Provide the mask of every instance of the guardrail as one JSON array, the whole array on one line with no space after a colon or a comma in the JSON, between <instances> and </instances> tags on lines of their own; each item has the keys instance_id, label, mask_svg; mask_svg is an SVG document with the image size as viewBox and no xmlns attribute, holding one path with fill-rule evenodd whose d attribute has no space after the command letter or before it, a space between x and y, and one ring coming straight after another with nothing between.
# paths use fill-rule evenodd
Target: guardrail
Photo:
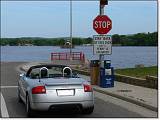
<instances>
[{"instance_id":1,"label":"guardrail","mask_svg":"<svg viewBox=\"0 0 160 120\"><path fill-rule=\"evenodd\" d=\"M73 60L77 60L84 61L85 59L85 55L81 52L72 52L71 54L68 52L57 52L55 53L51 53L51 61L56 60L68 60L72 59Z\"/></svg>"}]
</instances>

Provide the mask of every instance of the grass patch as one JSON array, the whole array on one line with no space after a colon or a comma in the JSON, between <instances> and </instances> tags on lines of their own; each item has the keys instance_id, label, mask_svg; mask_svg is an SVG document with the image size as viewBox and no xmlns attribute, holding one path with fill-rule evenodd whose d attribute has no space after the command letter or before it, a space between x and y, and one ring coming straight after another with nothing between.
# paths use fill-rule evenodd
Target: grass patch
<instances>
[{"instance_id":1,"label":"grass patch","mask_svg":"<svg viewBox=\"0 0 160 120\"><path fill-rule=\"evenodd\" d=\"M131 68L121 69L117 69L116 68L115 73L124 75L136 77L141 78L146 78L147 75L154 76L156 76L157 78L158 74L158 67L156 66L151 66L153 67L149 67L137 68Z\"/></svg>"}]
</instances>

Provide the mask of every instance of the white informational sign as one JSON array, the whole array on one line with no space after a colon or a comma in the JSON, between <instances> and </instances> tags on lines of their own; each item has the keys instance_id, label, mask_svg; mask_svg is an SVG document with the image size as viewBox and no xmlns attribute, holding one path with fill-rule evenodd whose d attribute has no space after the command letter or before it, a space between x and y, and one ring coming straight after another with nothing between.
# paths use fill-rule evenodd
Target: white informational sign
<instances>
[{"instance_id":1,"label":"white informational sign","mask_svg":"<svg viewBox=\"0 0 160 120\"><path fill-rule=\"evenodd\" d=\"M105 69L105 75L112 75L112 73L111 69Z\"/></svg>"},{"instance_id":2,"label":"white informational sign","mask_svg":"<svg viewBox=\"0 0 160 120\"><path fill-rule=\"evenodd\" d=\"M94 54L99 54L108 55L112 54L112 36L110 35L93 35L93 42L94 46L93 44L93 50Z\"/></svg>"}]
</instances>

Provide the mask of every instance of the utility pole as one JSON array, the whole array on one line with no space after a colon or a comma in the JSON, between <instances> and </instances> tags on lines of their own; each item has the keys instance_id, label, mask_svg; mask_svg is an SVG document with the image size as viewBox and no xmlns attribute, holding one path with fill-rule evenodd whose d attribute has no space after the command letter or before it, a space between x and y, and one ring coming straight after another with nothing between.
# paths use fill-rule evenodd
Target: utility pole
<instances>
[{"instance_id":1,"label":"utility pole","mask_svg":"<svg viewBox=\"0 0 160 120\"><path fill-rule=\"evenodd\" d=\"M70 60L72 60L72 0L70 0Z\"/></svg>"}]
</instances>

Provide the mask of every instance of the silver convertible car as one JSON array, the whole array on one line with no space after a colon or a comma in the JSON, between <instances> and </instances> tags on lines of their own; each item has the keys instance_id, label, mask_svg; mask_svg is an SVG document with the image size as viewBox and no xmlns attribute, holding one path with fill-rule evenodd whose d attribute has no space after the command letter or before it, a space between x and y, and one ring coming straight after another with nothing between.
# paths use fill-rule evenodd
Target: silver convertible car
<instances>
[{"instance_id":1,"label":"silver convertible car","mask_svg":"<svg viewBox=\"0 0 160 120\"><path fill-rule=\"evenodd\" d=\"M20 78L18 81L18 97L19 101L23 101L25 103L26 107L27 115L29 116L33 115L34 111L47 111L51 109L56 109L57 107L70 106L74 106L81 110L83 114L90 114L93 112L94 106L94 100L93 91L91 85L88 81L81 78L76 74L73 72L71 68L66 66L60 65L36 65L38 66L34 66L30 67L28 71L24 74L20 74Z\"/></svg>"}]
</instances>

